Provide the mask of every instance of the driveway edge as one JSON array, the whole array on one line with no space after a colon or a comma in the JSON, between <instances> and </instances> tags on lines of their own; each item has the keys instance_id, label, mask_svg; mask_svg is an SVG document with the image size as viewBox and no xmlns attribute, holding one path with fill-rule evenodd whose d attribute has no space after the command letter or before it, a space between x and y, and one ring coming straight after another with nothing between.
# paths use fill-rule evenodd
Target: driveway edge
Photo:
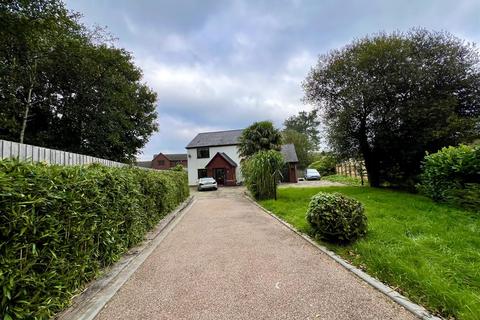
<instances>
[{"instance_id":1,"label":"driveway edge","mask_svg":"<svg viewBox=\"0 0 480 320\"><path fill-rule=\"evenodd\" d=\"M73 305L56 316L55 318L61 320L92 320L103 308L116 293L168 234L180 221L184 215L191 207L195 201L194 196L190 196L172 212L165 216L153 230L147 233L145 240L139 245L132 248L124 254L120 260L108 268L103 275L88 285L87 289L74 298Z\"/></svg>"},{"instance_id":2,"label":"driveway edge","mask_svg":"<svg viewBox=\"0 0 480 320\"><path fill-rule=\"evenodd\" d=\"M370 285L375 289L379 291L404 308L419 318L426 320L439 320L443 319L433 315L423 307L414 303L407 298L375 278L354 266L329 249L319 244L307 235L299 231L291 225L279 217L256 202L252 197L247 194L243 195L256 206L302 238L338 263L343 267Z\"/></svg>"}]
</instances>

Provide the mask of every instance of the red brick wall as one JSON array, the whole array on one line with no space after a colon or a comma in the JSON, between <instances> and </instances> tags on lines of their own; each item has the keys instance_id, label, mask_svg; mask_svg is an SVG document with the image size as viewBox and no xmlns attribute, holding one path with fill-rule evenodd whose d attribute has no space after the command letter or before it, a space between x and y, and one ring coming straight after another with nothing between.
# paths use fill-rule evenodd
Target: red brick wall
<instances>
[{"instance_id":1,"label":"red brick wall","mask_svg":"<svg viewBox=\"0 0 480 320\"><path fill-rule=\"evenodd\" d=\"M166 170L171 168L170 165L171 165L169 160L161 153L155 157L152 161L152 168L160 170ZM163 160L163 164L162 162Z\"/></svg>"},{"instance_id":2,"label":"red brick wall","mask_svg":"<svg viewBox=\"0 0 480 320\"><path fill-rule=\"evenodd\" d=\"M225 170L225 185L229 186L233 186L236 185L236 180L235 167L233 167L220 156L216 156L210 163L207 168L207 174L210 178L214 176L214 169L219 168L224 168Z\"/></svg>"}]
</instances>

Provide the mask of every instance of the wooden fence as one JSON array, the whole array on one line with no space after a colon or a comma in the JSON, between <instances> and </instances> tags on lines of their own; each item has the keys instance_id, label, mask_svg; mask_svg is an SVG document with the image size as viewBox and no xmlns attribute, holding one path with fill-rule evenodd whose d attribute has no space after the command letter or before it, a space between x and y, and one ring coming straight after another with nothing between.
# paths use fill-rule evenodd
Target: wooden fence
<instances>
[{"instance_id":1,"label":"wooden fence","mask_svg":"<svg viewBox=\"0 0 480 320\"><path fill-rule=\"evenodd\" d=\"M361 177L361 173L365 179L366 175L366 171L364 161L358 161L351 159L352 160L345 161L341 163L336 165L336 173L342 175L353 177Z\"/></svg>"},{"instance_id":2,"label":"wooden fence","mask_svg":"<svg viewBox=\"0 0 480 320\"><path fill-rule=\"evenodd\" d=\"M67 165L79 165L95 163L99 163L108 166L115 167L126 166L126 164L122 163L95 157L58 150L40 147L8 141L0 139L0 155L1 159L10 158L16 158L20 160L38 162L44 162L52 164Z\"/></svg>"}]
</instances>

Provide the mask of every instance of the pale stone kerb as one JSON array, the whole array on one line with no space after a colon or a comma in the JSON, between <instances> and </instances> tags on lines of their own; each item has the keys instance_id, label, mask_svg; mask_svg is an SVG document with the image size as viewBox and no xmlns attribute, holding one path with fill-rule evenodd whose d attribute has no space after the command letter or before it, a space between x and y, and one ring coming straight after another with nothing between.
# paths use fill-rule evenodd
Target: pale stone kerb
<instances>
[{"instance_id":1,"label":"pale stone kerb","mask_svg":"<svg viewBox=\"0 0 480 320\"><path fill-rule=\"evenodd\" d=\"M426 320L442 320L442 318L435 316L430 313L423 307L412 302L407 298L389 287L380 281L354 266L339 256L325 247L320 245L307 235L302 233L292 226L270 211L266 209L259 204L247 193L243 195L256 206L302 238L325 254L329 256L343 267L351 272L377 290L381 292L398 304L419 318Z\"/></svg>"}]
</instances>

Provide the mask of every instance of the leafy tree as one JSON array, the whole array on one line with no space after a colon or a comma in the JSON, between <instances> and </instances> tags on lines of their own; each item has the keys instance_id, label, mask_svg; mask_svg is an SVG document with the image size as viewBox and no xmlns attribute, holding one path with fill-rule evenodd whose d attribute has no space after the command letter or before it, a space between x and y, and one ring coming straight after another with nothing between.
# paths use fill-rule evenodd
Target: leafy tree
<instances>
[{"instance_id":1,"label":"leafy tree","mask_svg":"<svg viewBox=\"0 0 480 320\"><path fill-rule=\"evenodd\" d=\"M295 115L290 117L284 121L285 130L294 130L307 136L311 145L312 149L317 149L320 142L319 133L320 119L319 121L318 109L315 109L309 112L305 111L300 111L298 115Z\"/></svg>"},{"instance_id":2,"label":"leafy tree","mask_svg":"<svg viewBox=\"0 0 480 320\"><path fill-rule=\"evenodd\" d=\"M282 141L282 137L280 131L273 126L272 122L268 121L263 121L259 122L256 122L247 128L243 130L242 134L240 138L239 151L241 157L246 158L260 151L265 150L275 150L279 151L281 147Z\"/></svg>"},{"instance_id":3,"label":"leafy tree","mask_svg":"<svg viewBox=\"0 0 480 320\"><path fill-rule=\"evenodd\" d=\"M317 160L309 165L309 168L313 168L317 170L321 175L322 176L326 176L330 175L335 174L336 170L336 161L335 157L330 154L326 154L322 156Z\"/></svg>"},{"instance_id":4,"label":"leafy tree","mask_svg":"<svg viewBox=\"0 0 480 320\"><path fill-rule=\"evenodd\" d=\"M108 45L105 34L98 30L89 30L78 22L79 15L68 11L60 0L44 0L24 1L4 1L0 5L0 138L81 153L119 161L133 160L138 150L145 145L149 136L156 130L155 93L141 83L142 72L133 64L131 55L124 50Z\"/></svg>"},{"instance_id":5,"label":"leafy tree","mask_svg":"<svg viewBox=\"0 0 480 320\"><path fill-rule=\"evenodd\" d=\"M312 146L307 136L304 134L291 129L286 130L282 131L282 140L284 144L292 143L295 147L296 153L299 161L297 166L302 169L306 168L310 162L311 158L310 153L312 149Z\"/></svg>"},{"instance_id":6,"label":"leafy tree","mask_svg":"<svg viewBox=\"0 0 480 320\"><path fill-rule=\"evenodd\" d=\"M329 143L337 153L345 158L363 155L370 184L377 187L384 182L412 185L420 169L420 163L426 151L434 152L446 145L455 145L478 135L480 108L480 87L479 56L474 46L444 32L430 32L419 28L406 33L381 34L358 40L339 50L335 50L321 57L304 82L305 100L319 106L327 130Z\"/></svg>"}]
</instances>

